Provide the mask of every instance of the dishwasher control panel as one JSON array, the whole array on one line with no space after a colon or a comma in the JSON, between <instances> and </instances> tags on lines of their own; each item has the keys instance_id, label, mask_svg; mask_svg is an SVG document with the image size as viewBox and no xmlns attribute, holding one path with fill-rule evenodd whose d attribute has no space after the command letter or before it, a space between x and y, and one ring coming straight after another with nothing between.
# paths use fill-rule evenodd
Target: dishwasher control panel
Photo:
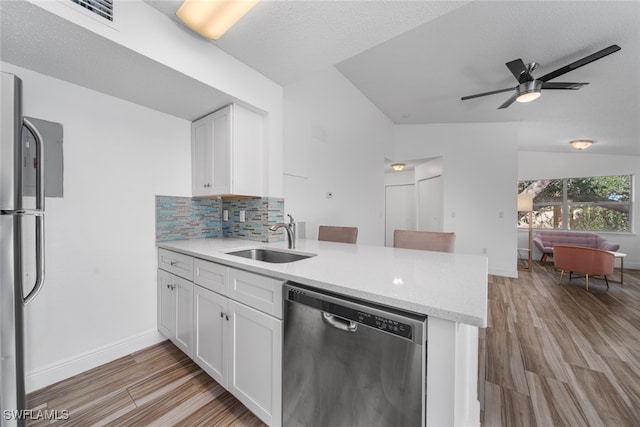
<instances>
[{"instance_id":1,"label":"dishwasher control panel","mask_svg":"<svg viewBox=\"0 0 640 427\"><path fill-rule=\"evenodd\" d=\"M405 338L412 339L412 327L404 323L398 321L364 312L357 311L358 318L354 320L359 323L385 331Z\"/></svg>"},{"instance_id":2,"label":"dishwasher control panel","mask_svg":"<svg viewBox=\"0 0 640 427\"><path fill-rule=\"evenodd\" d=\"M414 340L414 327L410 324L397 319L402 319L402 316L392 314L382 310L352 301L344 300L340 300L333 297L299 288L295 289L289 288L285 298L291 301L297 302L343 319L349 321L355 322L373 328L410 340Z\"/></svg>"}]
</instances>

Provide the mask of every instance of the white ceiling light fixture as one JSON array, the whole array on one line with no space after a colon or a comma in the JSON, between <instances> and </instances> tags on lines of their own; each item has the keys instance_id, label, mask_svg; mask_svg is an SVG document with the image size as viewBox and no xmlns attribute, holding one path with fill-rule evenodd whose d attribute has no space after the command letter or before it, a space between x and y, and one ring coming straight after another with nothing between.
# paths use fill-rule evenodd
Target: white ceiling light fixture
<instances>
[{"instance_id":1,"label":"white ceiling light fixture","mask_svg":"<svg viewBox=\"0 0 640 427\"><path fill-rule=\"evenodd\" d=\"M194 31L206 38L217 40L241 18L253 8L257 4L259 0L185 0L176 12L177 17Z\"/></svg>"},{"instance_id":2,"label":"white ceiling light fixture","mask_svg":"<svg viewBox=\"0 0 640 427\"><path fill-rule=\"evenodd\" d=\"M582 139L580 140L573 140L569 142L572 146L572 147L578 150L583 150L588 148L593 144L596 142L592 140L586 140Z\"/></svg>"},{"instance_id":3,"label":"white ceiling light fixture","mask_svg":"<svg viewBox=\"0 0 640 427\"><path fill-rule=\"evenodd\" d=\"M394 170L398 172L403 170L405 168L406 164L404 163L394 163L390 165Z\"/></svg>"}]
</instances>

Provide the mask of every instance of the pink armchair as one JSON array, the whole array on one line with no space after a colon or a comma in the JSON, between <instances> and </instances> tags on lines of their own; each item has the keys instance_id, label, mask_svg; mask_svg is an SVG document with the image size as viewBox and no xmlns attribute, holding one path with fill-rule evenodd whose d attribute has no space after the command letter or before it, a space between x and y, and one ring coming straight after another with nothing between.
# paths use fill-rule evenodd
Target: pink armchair
<instances>
[{"instance_id":1,"label":"pink armchair","mask_svg":"<svg viewBox=\"0 0 640 427\"><path fill-rule=\"evenodd\" d=\"M609 251L580 246L558 245L554 245L553 250L554 266L561 271L559 285L562 283L563 276L565 271L570 271L570 281L572 272L580 273L585 275L585 280L586 290L589 290L589 275L603 275L608 289L609 285L607 275L613 273L614 261L614 255Z\"/></svg>"}]
</instances>

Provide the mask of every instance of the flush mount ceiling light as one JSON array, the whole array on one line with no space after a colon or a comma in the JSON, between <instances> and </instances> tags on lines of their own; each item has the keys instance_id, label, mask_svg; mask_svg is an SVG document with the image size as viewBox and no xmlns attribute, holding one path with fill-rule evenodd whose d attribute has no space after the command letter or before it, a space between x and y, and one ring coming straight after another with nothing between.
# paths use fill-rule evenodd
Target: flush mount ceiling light
<instances>
[{"instance_id":1,"label":"flush mount ceiling light","mask_svg":"<svg viewBox=\"0 0 640 427\"><path fill-rule=\"evenodd\" d=\"M403 170L405 168L406 164L402 163L394 163L390 165L394 170L398 172Z\"/></svg>"},{"instance_id":2,"label":"flush mount ceiling light","mask_svg":"<svg viewBox=\"0 0 640 427\"><path fill-rule=\"evenodd\" d=\"M259 0L185 0L176 13L179 19L196 32L206 38L217 40L231 27L257 4Z\"/></svg>"},{"instance_id":3,"label":"flush mount ceiling light","mask_svg":"<svg viewBox=\"0 0 640 427\"><path fill-rule=\"evenodd\" d=\"M588 148L593 144L596 142L592 140L572 140L574 141L570 141L570 143L573 147L574 148L578 150L583 150Z\"/></svg>"}]
</instances>

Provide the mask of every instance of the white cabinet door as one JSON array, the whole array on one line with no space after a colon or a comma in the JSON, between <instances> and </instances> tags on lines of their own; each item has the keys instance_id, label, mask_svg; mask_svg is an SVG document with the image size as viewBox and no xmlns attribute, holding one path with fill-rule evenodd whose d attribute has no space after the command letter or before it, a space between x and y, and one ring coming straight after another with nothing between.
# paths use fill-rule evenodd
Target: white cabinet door
<instances>
[{"instance_id":1,"label":"white cabinet door","mask_svg":"<svg viewBox=\"0 0 640 427\"><path fill-rule=\"evenodd\" d=\"M175 310L175 335L174 344L186 354L191 357L192 353L193 329L193 297L194 287L193 283L182 278L174 276Z\"/></svg>"},{"instance_id":2,"label":"white cabinet door","mask_svg":"<svg viewBox=\"0 0 640 427\"><path fill-rule=\"evenodd\" d=\"M166 337L173 340L175 333L175 293L173 290L173 275L163 270L158 269L157 273L158 291L158 302L157 317L158 330Z\"/></svg>"},{"instance_id":3,"label":"white cabinet door","mask_svg":"<svg viewBox=\"0 0 640 427\"><path fill-rule=\"evenodd\" d=\"M232 106L228 106L211 114L212 126L213 154L212 158L213 172L213 183L212 194L232 194L232 178L233 174L232 163Z\"/></svg>"},{"instance_id":4,"label":"white cabinet door","mask_svg":"<svg viewBox=\"0 0 640 427\"><path fill-rule=\"evenodd\" d=\"M206 116L192 123L191 130L192 148L192 192L194 196L210 195L213 181L211 159L212 157L212 121L210 116Z\"/></svg>"},{"instance_id":5,"label":"white cabinet door","mask_svg":"<svg viewBox=\"0 0 640 427\"><path fill-rule=\"evenodd\" d=\"M227 346L229 328L228 299L216 293L199 286L194 286L194 346L193 359L198 365L223 387L227 387L227 376L226 369L228 365L228 355Z\"/></svg>"},{"instance_id":6,"label":"white cabinet door","mask_svg":"<svg viewBox=\"0 0 640 427\"><path fill-rule=\"evenodd\" d=\"M236 104L232 104L210 114L192 123L191 133L192 155L192 195L197 196L237 195L254 196L262 196L265 192L264 184L265 178L264 118L260 114Z\"/></svg>"},{"instance_id":7,"label":"white cabinet door","mask_svg":"<svg viewBox=\"0 0 640 427\"><path fill-rule=\"evenodd\" d=\"M228 390L258 417L270 426L279 426L281 422L281 368L282 346L282 321L229 299L229 310L231 317L231 356L228 383Z\"/></svg>"}]
</instances>

